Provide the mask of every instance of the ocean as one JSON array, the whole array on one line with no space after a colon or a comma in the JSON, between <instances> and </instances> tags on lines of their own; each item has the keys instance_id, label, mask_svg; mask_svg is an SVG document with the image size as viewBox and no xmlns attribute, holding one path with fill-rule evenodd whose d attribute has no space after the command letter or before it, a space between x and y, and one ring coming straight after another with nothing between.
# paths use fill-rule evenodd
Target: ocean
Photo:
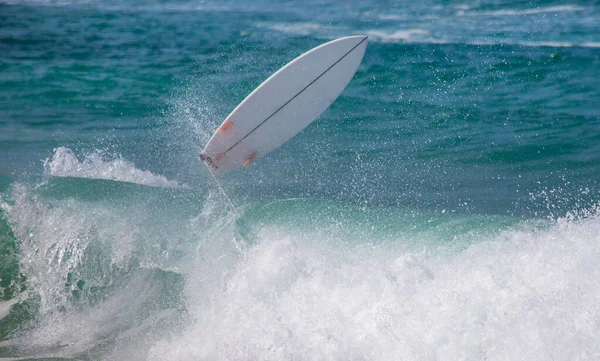
<instances>
[{"instance_id":1,"label":"ocean","mask_svg":"<svg viewBox=\"0 0 600 361\"><path fill-rule=\"evenodd\" d=\"M336 1L96 0L0 0L0 360L543 360L600 360L600 4L591 0L574 2L489 0L398 2L367 0ZM325 113L288 143L252 164L217 179L223 192L197 157L211 135L231 110L267 77L300 54L339 36L369 35L365 57L351 83Z\"/></svg>"}]
</instances>

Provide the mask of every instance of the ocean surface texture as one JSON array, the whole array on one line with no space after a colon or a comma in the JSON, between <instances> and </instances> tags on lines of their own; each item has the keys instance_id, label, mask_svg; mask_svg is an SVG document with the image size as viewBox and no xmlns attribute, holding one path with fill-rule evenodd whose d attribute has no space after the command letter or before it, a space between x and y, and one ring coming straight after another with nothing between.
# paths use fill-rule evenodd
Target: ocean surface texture
<instances>
[{"instance_id":1,"label":"ocean surface texture","mask_svg":"<svg viewBox=\"0 0 600 361\"><path fill-rule=\"evenodd\" d=\"M0 360L235 360L574 361L600 361L600 2L574 2L489 0L395 2L368 0L332 1L124 0L0 0ZM215 129L239 102L272 73L303 52L339 36L366 34L370 36L365 57L350 85L323 115L288 143L253 164L218 179L233 208L197 156Z\"/></svg>"}]
</instances>

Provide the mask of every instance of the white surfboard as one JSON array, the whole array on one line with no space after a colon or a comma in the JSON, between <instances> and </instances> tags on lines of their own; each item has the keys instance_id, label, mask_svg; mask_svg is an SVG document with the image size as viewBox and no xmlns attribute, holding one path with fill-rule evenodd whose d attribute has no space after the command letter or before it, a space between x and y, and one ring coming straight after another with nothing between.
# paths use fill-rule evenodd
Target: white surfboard
<instances>
[{"instance_id":1,"label":"white surfboard","mask_svg":"<svg viewBox=\"0 0 600 361\"><path fill-rule=\"evenodd\" d=\"M367 43L367 36L352 36L337 39L317 47L296 58L271 76L242 101L225 120L211 138L199 157L214 174L222 174L247 165L277 148L298 133L329 107L345 88L354 75L364 55Z\"/></svg>"}]
</instances>

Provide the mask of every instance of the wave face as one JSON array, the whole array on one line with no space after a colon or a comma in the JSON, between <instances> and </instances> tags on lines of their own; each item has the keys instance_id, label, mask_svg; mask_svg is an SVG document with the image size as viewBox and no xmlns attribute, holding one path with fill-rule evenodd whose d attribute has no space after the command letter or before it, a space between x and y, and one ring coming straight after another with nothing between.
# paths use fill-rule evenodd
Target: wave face
<instances>
[{"instance_id":1,"label":"wave face","mask_svg":"<svg viewBox=\"0 0 600 361\"><path fill-rule=\"evenodd\" d=\"M600 243L600 55L598 47L600 9L591 3L480 1L391 4L375 1L321 2L150 1L0 0L0 326L0 360L451 360L596 360L599 353ZM238 103L272 73L299 54L332 38L365 33L370 40L363 63L341 97L314 123L289 142L256 163L220 178L213 178L197 158L212 133Z\"/></svg>"}]
</instances>

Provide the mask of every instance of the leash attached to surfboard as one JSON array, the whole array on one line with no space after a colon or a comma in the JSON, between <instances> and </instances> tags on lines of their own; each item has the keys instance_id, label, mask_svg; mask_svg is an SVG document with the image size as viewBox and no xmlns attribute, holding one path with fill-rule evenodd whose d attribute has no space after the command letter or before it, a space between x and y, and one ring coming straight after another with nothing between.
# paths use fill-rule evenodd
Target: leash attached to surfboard
<instances>
[{"instance_id":1,"label":"leash attached to surfboard","mask_svg":"<svg viewBox=\"0 0 600 361\"><path fill-rule=\"evenodd\" d=\"M283 67L267 79L242 101L223 122L213 135L201 153L200 158L214 176L221 175L233 170L243 167L264 156L290 139L311 123L335 101L353 77L365 53L367 42L367 36L350 36L337 39L321 45L301 55ZM234 209L232 202L227 198Z\"/></svg>"},{"instance_id":2,"label":"leash attached to surfboard","mask_svg":"<svg viewBox=\"0 0 600 361\"><path fill-rule=\"evenodd\" d=\"M236 207L226 193L222 187L219 181L215 175L211 172L210 171L212 179L214 180L218 188L221 192L227 201L235 215L239 217L240 215L240 213L238 212Z\"/></svg>"}]
</instances>

